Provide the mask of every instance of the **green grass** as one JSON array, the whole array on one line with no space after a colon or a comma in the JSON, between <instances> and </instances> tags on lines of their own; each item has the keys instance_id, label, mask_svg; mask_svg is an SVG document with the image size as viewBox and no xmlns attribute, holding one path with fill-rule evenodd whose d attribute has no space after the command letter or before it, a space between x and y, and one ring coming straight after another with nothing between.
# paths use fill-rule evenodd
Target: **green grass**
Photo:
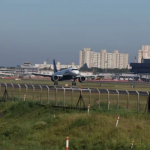
<instances>
[{"instance_id":1,"label":"green grass","mask_svg":"<svg viewBox=\"0 0 150 150\"><path fill-rule=\"evenodd\" d=\"M0 102L0 149L5 150L61 150L65 149L65 140L67 136L69 136L70 142L70 150L110 150L119 150L130 149L132 139L136 140L135 141L133 149L140 150L150 150L150 131L149 133L150 125L150 118L149 114L145 113L136 113L132 111L128 111L122 107L118 110L113 109L109 111L105 109L106 105L102 103L100 109L96 109L93 105L88 116L87 111L64 109L59 109L53 108L49 105L42 107L31 101L25 102L21 101L19 102ZM120 117L118 127L115 127L116 122L118 114ZM54 119L54 113L56 117Z\"/></svg>"}]
</instances>

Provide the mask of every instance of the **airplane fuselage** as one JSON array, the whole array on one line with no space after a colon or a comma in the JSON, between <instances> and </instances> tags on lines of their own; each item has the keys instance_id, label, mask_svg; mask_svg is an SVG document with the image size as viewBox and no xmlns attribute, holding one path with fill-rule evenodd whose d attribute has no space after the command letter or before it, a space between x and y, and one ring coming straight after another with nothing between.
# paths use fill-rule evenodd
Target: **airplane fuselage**
<instances>
[{"instance_id":1,"label":"airplane fuselage","mask_svg":"<svg viewBox=\"0 0 150 150\"><path fill-rule=\"evenodd\" d=\"M74 67L70 67L70 68L62 70L59 71L53 74L53 76L59 76L59 81L62 80L66 80L75 79L76 77L76 76L80 75L79 72L79 70L78 69Z\"/></svg>"}]
</instances>

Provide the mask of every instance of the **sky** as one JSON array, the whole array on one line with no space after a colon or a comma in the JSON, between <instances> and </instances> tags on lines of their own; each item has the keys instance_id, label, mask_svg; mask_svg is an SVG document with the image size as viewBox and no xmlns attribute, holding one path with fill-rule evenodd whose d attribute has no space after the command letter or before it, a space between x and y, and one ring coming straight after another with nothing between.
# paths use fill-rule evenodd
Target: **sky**
<instances>
[{"instance_id":1,"label":"sky","mask_svg":"<svg viewBox=\"0 0 150 150\"><path fill-rule=\"evenodd\" d=\"M53 57L62 64L70 64L74 62L79 65L79 51L85 47L89 47L96 52L105 49L109 52L113 52L115 50L119 50L120 52L129 53L129 62L134 62L134 57L138 55L138 50L141 49L142 45L150 45L150 21L149 17L150 11L149 7L150 5L150 0L74 0L0 0L0 66L14 66L22 64L27 61L33 63L43 63L43 61L48 60L48 63L52 63Z\"/></svg>"}]
</instances>

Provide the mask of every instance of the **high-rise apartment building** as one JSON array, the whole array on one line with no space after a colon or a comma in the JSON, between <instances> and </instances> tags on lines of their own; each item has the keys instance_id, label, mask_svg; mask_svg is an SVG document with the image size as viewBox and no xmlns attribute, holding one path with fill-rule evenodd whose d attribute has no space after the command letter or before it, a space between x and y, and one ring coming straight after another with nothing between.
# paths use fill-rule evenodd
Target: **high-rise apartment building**
<instances>
[{"instance_id":1,"label":"high-rise apartment building","mask_svg":"<svg viewBox=\"0 0 150 150\"><path fill-rule=\"evenodd\" d=\"M112 53L109 53L105 50L100 51L102 52L96 52L92 50L90 49L92 48L84 48L81 52L80 50L79 63L80 67L81 67L86 63L89 68L93 67L104 68L118 68L122 69L123 68L127 68L128 64L128 54L124 53L119 53L118 50L116 50Z\"/></svg>"},{"instance_id":2,"label":"high-rise apartment building","mask_svg":"<svg viewBox=\"0 0 150 150\"><path fill-rule=\"evenodd\" d=\"M79 66L83 66L81 65L86 63L88 66L89 67L91 67L91 62L90 58L91 52L91 48L84 48L83 51L80 51L80 57L79 55L80 59L79 57L80 63L79 61Z\"/></svg>"},{"instance_id":3,"label":"high-rise apartment building","mask_svg":"<svg viewBox=\"0 0 150 150\"><path fill-rule=\"evenodd\" d=\"M138 55L138 63L142 63L142 59L150 59L150 46L148 45L143 45L142 48L142 50L139 50Z\"/></svg>"}]
</instances>

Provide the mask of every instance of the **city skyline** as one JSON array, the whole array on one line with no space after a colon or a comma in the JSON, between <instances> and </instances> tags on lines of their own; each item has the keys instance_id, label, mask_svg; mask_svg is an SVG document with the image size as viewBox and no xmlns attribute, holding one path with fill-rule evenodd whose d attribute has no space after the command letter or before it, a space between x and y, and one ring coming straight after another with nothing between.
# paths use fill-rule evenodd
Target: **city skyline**
<instances>
[{"instance_id":1,"label":"city skyline","mask_svg":"<svg viewBox=\"0 0 150 150\"><path fill-rule=\"evenodd\" d=\"M114 52L107 52L106 50L102 50L99 52L91 50L91 48L84 48L81 52L80 50L79 57L79 66L81 67L86 63L89 68L93 67L102 68L102 69L107 68L115 69L116 68L122 69L125 68L129 68L128 59L128 53L121 53L117 50L114 50Z\"/></svg>"},{"instance_id":2,"label":"city skyline","mask_svg":"<svg viewBox=\"0 0 150 150\"><path fill-rule=\"evenodd\" d=\"M141 47L141 45L150 45L149 37L150 29L149 30L150 22L149 17L150 11L149 7L150 1L146 0L139 0L133 1L129 0L123 1L118 0L110 1L112 0L102 1L98 0L90 1L92 0L73 1L63 0L65 1L57 0L28 0L24 1L16 0L9 0L5 1L0 1L0 66L15 66L19 64L23 64L26 60L32 63L40 63L48 59L50 63L54 58L64 64L69 64L72 62L79 63L79 51L85 47L90 47L94 50L99 51L105 49L110 52L117 50L122 53L129 53L129 62L134 62L135 55L138 58L138 51Z\"/></svg>"},{"instance_id":3,"label":"city skyline","mask_svg":"<svg viewBox=\"0 0 150 150\"><path fill-rule=\"evenodd\" d=\"M52 64L53 59L49 60L49 58L48 58L40 61L35 62L37 61L35 61L34 63L32 61L28 60L23 61L19 64L18 62L18 64L13 66L14 65L6 65L8 66L4 65L0 65L0 66L9 67L16 67L14 66L20 65L26 62L28 62L32 64L42 64L40 63L45 62L48 64ZM104 50L108 52L106 53L112 53L116 51L119 51L120 53L125 54L127 54L129 58L129 55L130 54L123 52L122 52L118 50L108 51L106 49L102 49L98 51L96 51L91 48L83 48L83 51L85 49L89 49L94 52L98 53L102 53L100 52ZM74 62L73 61L71 62L65 63L66 65L70 65L71 63L75 63L75 64L80 66L80 54L81 50L79 51L78 52L79 56L76 58ZM140 62L139 61L139 51L140 51L142 50L138 50L137 57L135 57L133 58L132 62L135 62L135 58L136 58L136 62L138 57L138 63L142 63ZM63 63L64 62L60 60L56 60L58 64L59 63L62 62L60 63L65 64ZM146 46L150 47L149 45L142 45L142 49L144 47L148 47ZM128 64L130 64L130 62L128 58ZM149 58L150 60L150 57L148 57ZM143 58L145 58L144 56ZM78 59L78 63L77 61Z\"/></svg>"}]
</instances>

